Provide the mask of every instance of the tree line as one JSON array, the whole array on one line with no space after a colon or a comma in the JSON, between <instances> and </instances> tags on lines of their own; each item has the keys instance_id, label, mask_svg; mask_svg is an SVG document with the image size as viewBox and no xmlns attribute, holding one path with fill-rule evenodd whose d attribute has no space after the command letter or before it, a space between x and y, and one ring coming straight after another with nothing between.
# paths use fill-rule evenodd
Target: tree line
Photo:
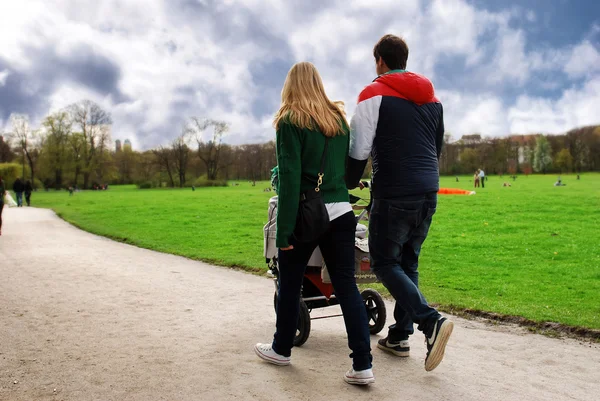
<instances>
[{"instance_id":1,"label":"tree line","mask_svg":"<svg viewBox=\"0 0 600 401\"><path fill-rule=\"evenodd\" d=\"M45 117L38 128L31 128L28 115L16 114L10 115L10 132L0 133L0 173L9 183L19 176L31 181L35 187L58 189L72 187L87 189L112 184L137 184L143 187L179 187L220 183L224 185L229 180L269 180L272 168L276 165L275 142L234 146L222 143L223 136L229 129L227 122L193 117L182 126L179 134L168 144L144 151L133 150L131 146L115 147L111 135L112 120L109 113L90 100L84 100Z\"/></svg>"},{"instance_id":2,"label":"tree line","mask_svg":"<svg viewBox=\"0 0 600 401\"><path fill-rule=\"evenodd\" d=\"M455 141L450 134L446 134L444 148L440 160L440 174L445 175L472 174L481 167L488 174L506 174L559 173L593 171L600 171L600 126L587 126L574 129L562 135L544 135L540 134L526 135L513 135L503 138L484 138L480 134L466 135Z\"/></svg>"},{"instance_id":3,"label":"tree line","mask_svg":"<svg viewBox=\"0 0 600 401\"><path fill-rule=\"evenodd\" d=\"M0 135L0 174L9 182L20 176L31 181L36 188L56 188L77 187L87 189L110 184L136 184L144 188L165 186L174 187L213 185L225 185L228 180L247 180L252 181L269 180L272 168L276 165L276 147L274 142L235 146L224 144L222 140L229 127L226 122L193 117L184 123L178 135L168 144L144 151L137 151L128 146L115 148L111 135L112 120L110 114L93 101L83 100L64 109L46 116L38 128L31 128L27 115L13 114L10 118L10 131ZM589 126L572 130L563 135L514 135L504 138L485 138L479 134L465 135L456 141L447 133L440 163L440 174L445 175L471 174L481 167L489 174L517 174L600 171L600 126Z\"/></svg>"}]
</instances>

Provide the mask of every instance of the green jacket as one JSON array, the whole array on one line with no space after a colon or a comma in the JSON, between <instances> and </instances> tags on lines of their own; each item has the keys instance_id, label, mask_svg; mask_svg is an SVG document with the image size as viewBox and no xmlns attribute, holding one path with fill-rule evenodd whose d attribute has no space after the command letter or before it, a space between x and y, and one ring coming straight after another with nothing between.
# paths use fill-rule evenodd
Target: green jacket
<instances>
[{"instance_id":1,"label":"green jacket","mask_svg":"<svg viewBox=\"0 0 600 401\"><path fill-rule=\"evenodd\" d=\"M278 167L279 171L276 246L281 249L289 246L289 239L294 231L301 193L316 187L326 138L319 130L301 129L291 123L282 121L279 125L276 135ZM349 146L348 126L342 126L343 134L330 138L325 162L323 182L320 188L325 203L348 202L349 198L345 180L345 169Z\"/></svg>"}]
</instances>

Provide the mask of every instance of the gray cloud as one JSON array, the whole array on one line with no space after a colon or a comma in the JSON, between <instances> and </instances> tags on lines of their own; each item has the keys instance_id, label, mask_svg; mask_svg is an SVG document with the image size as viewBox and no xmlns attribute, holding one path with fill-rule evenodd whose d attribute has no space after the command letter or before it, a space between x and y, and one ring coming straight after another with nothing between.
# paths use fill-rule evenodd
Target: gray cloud
<instances>
[{"instance_id":1,"label":"gray cloud","mask_svg":"<svg viewBox=\"0 0 600 401\"><path fill-rule=\"evenodd\" d=\"M86 87L103 96L110 96L114 103L126 102L130 99L119 90L119 82L122 74L119 66L105 56L97 53L88 47L81 45L65 55L59 55L54 47L45 47L40 49L31 47L23 47L26 59L30 61L30 68L20 71L0 58L0 71L5 69L9 71L5 85L0 88L0 118L6 120L11 113L26 113L33 117L40 117L47 113L49 104L48 98L58 86L71 82Z\"/></svg>"},{"instance_id":2,"label":"gray cloud","mask_svg":"<svg viewBox=\"0 0 600 401\"><path fill-rule=\"evenodd\" d=\"M30 75L25 73L19 72L4 60L0 58L0 71L9 71L4 85L0 87L0 120L7 121L11 113L16 113L34 115L48 107L47 97L52 93L53 87L51 84L41 81L36 88L32 88L31 83L32 80Z\"/></svg>"},{"instance_id":3,"label":"gray cloud","mask_svg":"<svg viewBox=\"0 0 600 401\"><path fill-rule=\"evenodd\" d=\"M113 138L132 139L136 148L149 148L169 141L180 133L182 125L191 116L228 120L233 125L229 143L258 142L271 139L274 134L268 123L279 104L281 88L290 65L301 59L316 62L330 96L345 101L351 115L358 91L375 76L371 51L374 43L382 34L390 32L408 36L411 49L409 69L432 76L437 89L449 95L448 127L457 133L473 126L486 128L485 107L500 115L496 127L508 126L507 111L522 94L555 101L576 82L580 88L585 84L566 77L559 69L538 69L552 57L543 56L538 66L532 66L532 49L539 50L524 32L522 52L510 43L503 49L500 42L505 33L514 34L525 17L510 17L506 27L499 22L504 16L487 14L482 22L481 8L460 0L436 2L414 0L404 2L400 12L389 12L389 7L396 7L394 0L381 0L385 6L364 0L331 2L297 0L281 2L233 0L226 5L219 0L149 0L143 3L125 2L118 14L110 7L97 8L80 15L70 1L57 0L57 5L43 9L60 28L61 34L39 14L22 17L30 23L12 35L28 39L16 51L0 47L0 71L10 71L0 91L0 119L6 120L11 112L28 113L34 122L48 113L50 107L61 107L89 96L113 113ZM493 61L502 55L506 65L499 67ZM499 128L483 134L506 134ZM482 113L471 113L474 107L481 107ZM513 73L522 69L524 78ZM588 92L593 93L596 87L588 85ZM565 52L564 48L558 47L552 51ZM469 58L480 55L475 63ZM578 30L580 37L587 27ZM516 15L524 11L509 11Z\"/></svg>"}]
</instances>

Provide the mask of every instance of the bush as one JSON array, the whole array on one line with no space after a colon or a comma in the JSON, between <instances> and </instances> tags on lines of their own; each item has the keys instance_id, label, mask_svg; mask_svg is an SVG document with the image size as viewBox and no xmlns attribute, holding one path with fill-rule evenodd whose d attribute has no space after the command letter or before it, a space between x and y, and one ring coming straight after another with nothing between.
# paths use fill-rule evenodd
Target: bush
<instances>
[{"instance_id":1,"label":"bush","mask_svg":"<svg viewBox=\"0 0 600 401\"><path fill-rule=\"evenodd\" d=\"M43 190L45 187L41 180L40 180L37 178L35 178L33 184L34 190Z\"/></svg>"},{"instance_id":2,"label":"bush","mask_svg":"<svg viewBox=\"0 0 600 401\"><path fill-rule=\"evenodd\" d=\"M152 182L148 181L146 182L138 183L137 185L138 189L150 189L154 187L154 185Z\"/></svg>"},{"instance_id":3,"label":"bush","mask_svg":"<svg viewBox=\"0 0 600 401\"><path fill-rule=\"evenodd\" d=\"M226 187L227 185L227 181L225 180L209 180L203 177L199 177L194 183L194 187Z\"/></svg>"},{"instance_id":4,"label":"bush","mask_svg":"<svg viewBox=\"0 0 600 401\"><path fill-rule=\"evenodd\" d=\"M0 163L0 176L4 181L7 188L12 188L12 185L16 178L22 176L22 165L17 163Z\"/></svg>"}]
</instances>

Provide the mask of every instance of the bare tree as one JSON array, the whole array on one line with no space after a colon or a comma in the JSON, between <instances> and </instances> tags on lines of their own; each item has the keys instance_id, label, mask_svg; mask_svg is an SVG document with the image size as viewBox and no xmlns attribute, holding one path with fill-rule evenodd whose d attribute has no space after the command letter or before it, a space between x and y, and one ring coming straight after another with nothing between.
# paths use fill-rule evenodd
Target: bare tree
<instances>
[{"instance_id":1,"label":"bare tree","mask_svg":"<svg viewBox=\"0 0 600 401\"><path fill-rule=\"evenodd\" d=\"M94 164L97 160L98 149L102 150L103 138L106 138L107 126L112 124L111 116L97 104L89 100L84 100L69 107L72 120L83 136L84 145L82 154L83 162L83 166L84 188L88 188L90 175L94 168Z\"/></svg>"},{"instance_id":2,"label":"bare tree","mask_svg":"<svg viewBox=\"0 0 600 401\"><path fill-rule=\"evenodd\" d=\"M189 162L190 149L188 145L189 131L188 127L184 127L182 134L175 138L172 143L171 148L175 169L179 179L179 186L182 187L186 184L186 173Z\"/></svg>"},{"instance_id":3,"label":"bare tree","mask_svg":"<svg viewBox=\"0 0 600 401\"><path fill-rule=\"evenodd\" d=\"M29 119L27 115L17 114L12 114L10 117L12 128L12 137L17 147L21 150L23 157L23 176L25 167L24 166L26 161L30 168L31 185L35 188L35 184L34 180L36 163L40 155L39 142L40 133L37 131L31 131L29 124Z\"/></svg>"},{"instance_id":4,"label":"bare tree","mask_svg":"<svg viewBox=\"0 0 600 401\"><path fill-rule=\"evenodd\" d=\"M171 187L174 187L175 185L173 177L173 173L175 169L173 165L173 152L168 147L161 146L153 151L154 156L155 155L157 164L161 170L163 169L167 172Z\"/></svg>"},{"instance_id":5,"label":"bare tree","mask_svg":"<svg viewBox=\"0 0 600 401\"><path fill-rule=\"evenodd\" d=\"M192 122L188 129L191 135L194 135L198 144L198 157L205 163L207 172L207 178L210 180L216 180L220 167L220 155L222 147L222 138L224 134L229 129L229 125L225 122L207 119L203 120L193 117ZM208 127L213 127L212 139L206 141L203 137L204 132Z\"/></svg>"}]
</instances>

